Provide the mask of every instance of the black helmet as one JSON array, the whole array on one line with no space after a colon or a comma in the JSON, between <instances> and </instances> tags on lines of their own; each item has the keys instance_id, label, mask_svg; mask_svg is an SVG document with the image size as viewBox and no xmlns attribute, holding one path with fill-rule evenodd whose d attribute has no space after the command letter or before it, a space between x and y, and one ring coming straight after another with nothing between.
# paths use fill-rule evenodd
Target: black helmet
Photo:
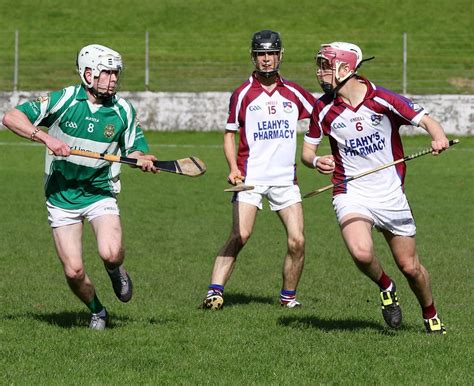
<instances>
[{"instance_id":1,"label":"black helmet","mask_svg":"<svg viewBox=\"0 0 474 386\"><path fill-rule=\"evenodd\" d=\"M254 34L251 41L251 47L250 51L252 60L255 66L258 73L268 78L278 73L284 49L283 50L280 34L277 32L269 30L263 30L255 33ZM278 60L275 64L274 69L270 71L262 71L258 69L256 58L257 54L262 52L278 52Z\"/></svg>"}]
</instances>

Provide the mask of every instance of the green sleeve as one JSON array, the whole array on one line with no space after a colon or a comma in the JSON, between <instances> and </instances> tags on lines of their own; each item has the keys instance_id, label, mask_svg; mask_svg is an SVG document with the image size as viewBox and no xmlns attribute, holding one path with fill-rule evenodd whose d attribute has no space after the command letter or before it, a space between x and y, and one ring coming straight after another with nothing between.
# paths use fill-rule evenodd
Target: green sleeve
<instances>
[{"instance_id":1,"label":"green sleeve","mask_svg":"<svg viewBox=\"0 0 474 386\"><path fill-rule=\"evenodd\" d=\"M52 92L45 96L40 96L33 100L28 101L16 107L16 108L22 112L27 116L31 123L37 126L42 126L49 127L56 119L57 113L51 113L52 106L55 106L58 101L64 93L64 89L59 91Z\"/></svg>"},{"instance_id":2,"label":"green sleeve","mask_svg":"<svg viewBox=\"0 0 474 386\"><path fill-rule=\"evenodd\" d=\"M136 115L135 109L129 104L131 112L130 118L127 124L127 129L123 132L120 143L121 153L127 155L135 151L140 151L144 153L148 153L149 149L148 145L143 132L139 121Z\"/></svg>"},{"instance_id":3,"label":"green sleeve","mask_svg":"<svg viewBox=\"0 0 474 386\"><path fill-rule=\"evenodd\" d=\"M136 121L135 128L136 133L135 140L132 147L131 148L127 150L128 154L134 151L140 151L144 153L148 153L149 151L149 147L143 132L139 123L137 119Z\"/></svg>"}]
</instances>

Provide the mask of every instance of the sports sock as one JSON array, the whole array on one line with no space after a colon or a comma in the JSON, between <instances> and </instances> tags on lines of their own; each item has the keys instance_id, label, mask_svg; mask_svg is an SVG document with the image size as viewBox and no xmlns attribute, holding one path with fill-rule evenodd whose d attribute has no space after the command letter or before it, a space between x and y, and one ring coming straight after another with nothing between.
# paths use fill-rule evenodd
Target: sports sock
<instances>
[{"instance_id":1,"label":"sports sock","mask_svg":"<svg viewBox=\"0 0 474 386\"><path fill-rule=\"evenodd\" d=\"M280 303L285 304L291 302L291 301L296 299L296 290L288 290L282 289L280 292Z\"/></svg>"},{"instance_id":2,"label":"sports sock","mask_svg":"<svg viewBox=\"0 0 474 386\"><path fill-rule=\"evenodd\" d=\"M424 319L430 319L434 318L437 314L437 313L436 309L433 302L432 304L426 307L422 307L422 314Z\"/></svg>"},{"instance_id":3,"label":"sports sock","mask_svg":"<svg viewBox=\"0 0 474 386\"><path fill-rule=\"evenodd\" d=\"M92 313L97 314L101 312L104 308L100 301L99 300L96 294L94 294L94 297L90 303L86 304Z\"/></svg>"},{"instance_id":4,"label":"sports sock","mask_svg":"<svg viewBox=\"0 0 474 386\"><path fill-rule=\"evenodd\" d=\"M102 318L104 318L108 315L107 314L105 307L101 310L101 311L97 313L98 316Z\"/></svg>"},{"instance_id":5,"label":"sports sock","mask_svg":"<svg viewBox=\"0 0 474 386\"><path fill-rule=\"evenodd\" d=\"M216 293L218 293L221 295L223 295L224 290L224 286L223 285L215 284L211 284L208 286L208 290L207 295L212 295Z\"/></svg>"},{"instance_id":6,"label":"sports sock","mask_svg":"<svg viewBox=\"0 0 474 386\"><path fill-rule=\"evenodd\" d=\"M115 273L119 268L121 266L117 265L109 265L109 266L104 263L104 265L108 273L111 274Z\"/></svg>"},{"instance_id":7,"label":"sports sock","mask_svg":"<svg viewBox=\"0 0 474 386\"><path fill-rule=\"evenodd\" d=\"M391 278L387 275L386 275L384 271L382 271L382 274L377 283L379 286L381 291L388 291L392 290L392 282Z\"/></svg>"}]
</instances>

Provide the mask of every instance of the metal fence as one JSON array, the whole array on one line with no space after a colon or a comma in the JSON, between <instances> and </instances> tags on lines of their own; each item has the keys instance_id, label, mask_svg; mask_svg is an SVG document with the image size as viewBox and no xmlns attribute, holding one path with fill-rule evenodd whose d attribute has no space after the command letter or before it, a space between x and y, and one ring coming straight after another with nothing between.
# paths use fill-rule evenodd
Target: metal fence
<instances>
[{"instance_id":1,"label":"metal fence","mask_svg":"<svg viewBox=\"0 0 474 386\"><path fill-rule=\"evenodd\" d=\"M94 42L111 46L123 55L126 68L122 81L122 91L168 91L181 92L230 91L243 81L252 69L248 54L247 37L238 36L223 41L218 37L199 34L184 39L180 34L147 32L139 33L123 33L112 36L106 32L82 33L71 32L57 33L18 31L0 31L0 91L37 90L54 90L78 82L74 64L77 52L81 46ZM375 55L377 59L362 66L362 73L375 82L402 94L474 94L474 66L472 44L472 34L449 36L438 36L404 33L387 35L364 40L356 40L367 56ZM313 91L319 91L316 84L313 56L318 46L306 36L288 36L285 40L285 54L282 72L285 78L293 80ZM466 43L472 50L466 50Z\"/></svg>"}]
</instances>

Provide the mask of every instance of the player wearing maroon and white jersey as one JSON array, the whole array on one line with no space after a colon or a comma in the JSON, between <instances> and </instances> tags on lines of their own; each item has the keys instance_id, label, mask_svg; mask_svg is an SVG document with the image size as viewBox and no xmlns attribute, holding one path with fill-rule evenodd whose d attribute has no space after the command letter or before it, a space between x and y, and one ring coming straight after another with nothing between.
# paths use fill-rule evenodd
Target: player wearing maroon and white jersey
<instances>
[{"instance_id":1,"label":"player wearing maroon and white jersey","mask_svg":"<svg viewBox=\"0 0 474 386\"><path fill-rule=\"evenodd\" d=\"M282 58L283 50L279 33L267 29L254 33L251 44L251 57L256 69L249 79L236 89L230 98L229 114L224 137L224 151L229 167L228 181L233 185L244 180L246 184L256 186L253 190L235 193L233 199L233 227L229 238L216 257L207 296L200 307L207 309L217 309L222 307L224 287L232 272L237 256L252 233L258 209L262 209L263 198L267 199L272 210L277 212L286 230L288 247L283 270L283 284L280 294L280 305L291 309L301 304L296 300L296 290L304 264L304 247L303 216L300 191L296 181L296 168L297 124L298 120L310 117L315 98L307 91L298 85L283 79L279 74L279 66ZM235 135L239 130L240 140L237 154L235 147Z\"/></svg>"},{"instance_id":2,"label":"player wearing maroon and white jersey","mask_svg":"<svg viewBox=\"0 0 474 386\"><path fill-rule=\"evenodd\" d=\"M329 137L335 160L336 166L333 176L333 184L339 183L348 177L377 167L403 157L403 148L398 129L401 125L413 124L417 126L426 113L423 109L415 106L407 99L376 86L364 78L356 77L357 81L363 84L367 90L362 105L355 109L348 106L343 102L341 97L334 98L330 95L325 95L318 100L310 127L305 137L305 141L312 144L319 144L323 134ZM381 198L398 194L403 185L405 173L405 164L401 163L395 166L367 176L336 188L334 194L354 192L362 196L370 197L377 196Z\"/></svg>"},{"instance_id":3,"label":"player wearing maroon and white jersey","mask_svg":"<svg viewBox=\"0 0 474 386\"><path fill-rule=\"evenodd\" d=\"M233 133L240 129L240 142L237 157L237 166L247 184L252 185L287 186L296 183L296 169L295 156L297 143L296 136L297 123L299 119L309 118L315 99L311 93L294 83L284 80L276 73L274 86L271 92L264 88L259 80L258 72L254 72L251 77L234 92L230 100L229 115L226 130Z\"/></svg>"},{"instance_id":4,"label":"player wearing maroon and white jersey","mask_svg":"<svg viewBox=\"0 0 474 386\"><path fill-rule=\"evenodd\" d=\"M421 126L431 135L431 144L434 156L449 147L449 143L440 124L408 99L375 85L366 79L355 74L363 61L361 49L352 43L336 42L330 44L323 44L316 56L318 80L325 94L316 103L313 110L309 129L305 136L302 155L303 164L325 174L333 173L332 183L336 184L350 177L404 157L399 128L403 125ZM407 279L420 304L427 332L444 334L445 330L434 305L429 274L420 262L416 250L415 237L416 229L411 210L403 190L406 164L401 163L338 186L333 190L333 204L345 243L359 269L379 286L384 320L391 328L398 328L402 321L402 313L398 302L395 283L386 274L374 253L371 231L374 226L382 231L398 266ZM329 137L332 155L319 157L315 154L324 134Z\"/></svg>"}]
</instances>

